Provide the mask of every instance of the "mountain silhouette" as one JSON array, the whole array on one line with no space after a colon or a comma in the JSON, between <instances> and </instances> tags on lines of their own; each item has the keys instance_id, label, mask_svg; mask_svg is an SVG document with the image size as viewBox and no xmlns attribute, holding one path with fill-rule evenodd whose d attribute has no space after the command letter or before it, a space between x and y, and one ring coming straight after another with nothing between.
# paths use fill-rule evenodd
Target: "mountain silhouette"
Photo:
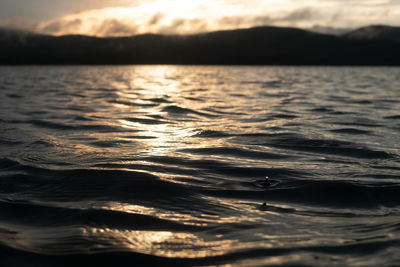
<instances>
[{"instance_id":1,"label":"mountain silhouette","mask_svg":"<svg viewBox=\"0 0 400 267\"><path fill-rule=\"evenodd\" d=\"M146 34L129 37L110 37L102 38L78 35L55 36L35 34L29 32L0 28L0 64L5 65L32 64L184 64L281 65L400 65L400 44L395 34L399 28L392 27L372 26L364 28L339 36L321 34L294 28L272 27L257 27L246 29L220 31L190 35L172 35ZM389 34L387 28L394 28ZM371 31L375 34L361 34Z\"/></svg>"},{"instance_id":2,"label":"mountain silhouette","mask_svg":"<svg viewBox=\"0 0 400 267\"><path fill-rule=\"evenodd\" d=\"M343 35L345 37L351 39L377 40L384 40L395 41L400 42L400 27L396 27L380 25L372 25L370 26L361 28L347 33Z\"/></svg>"}]
</instances>

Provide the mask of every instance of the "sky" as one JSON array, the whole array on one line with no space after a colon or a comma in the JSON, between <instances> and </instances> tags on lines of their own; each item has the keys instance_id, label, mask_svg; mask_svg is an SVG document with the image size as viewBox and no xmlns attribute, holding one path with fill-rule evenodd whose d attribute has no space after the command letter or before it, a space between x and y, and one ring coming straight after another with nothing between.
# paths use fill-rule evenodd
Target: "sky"
<instances>
[{"instance_id":1,"label":"sky","mask_svg":"<svg viewBox=\"0 0 400 267\"><path fill-rule=\"evenodd\" d=\"M375 24L382 24L400 26L400 0L56 0L0 0L0 26L20 28L46 34L58 35L71 34L82 34L100 36L126 36L145 33L184 34L267 25L295 27L332 32Z\"/></svg>"}]
</instances>

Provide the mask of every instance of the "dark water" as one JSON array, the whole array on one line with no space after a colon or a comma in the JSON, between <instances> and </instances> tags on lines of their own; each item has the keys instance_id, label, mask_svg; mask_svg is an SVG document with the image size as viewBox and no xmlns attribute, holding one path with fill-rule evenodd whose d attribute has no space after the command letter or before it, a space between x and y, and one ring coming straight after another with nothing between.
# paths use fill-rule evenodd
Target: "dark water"
<instances>
[{"instance_id":1,"label":"dark water","mask_svg":"<svg viewBox=\"0 0 400 267\"><path fill-rule=\"evenodd\" d=\"M325 266L334 265L400 265L400 134L400 68L261 67L130 66L126 67L0 67L0 266L75 266L80 263L114 265L219 265L230 264L246 266L285 265Z\"/></svg>"}]
</instances>

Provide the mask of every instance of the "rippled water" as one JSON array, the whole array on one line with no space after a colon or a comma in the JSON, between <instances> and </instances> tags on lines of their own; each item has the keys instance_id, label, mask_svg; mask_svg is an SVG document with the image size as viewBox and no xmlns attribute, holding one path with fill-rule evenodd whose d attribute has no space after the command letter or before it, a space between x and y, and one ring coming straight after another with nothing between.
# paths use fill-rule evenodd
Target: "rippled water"
<instances>
[{"instance_id":1,"label":"rippled water","mask_svg":"<svg viewBox=\"0 0 400 267\"><path fill-rule=\"evenodd\" d=\"M281 265L394 265L400 263L400 149L400 68L266 67L156 66L82 67L0 67L0 266L13 266L25 264L36 266L71 265L80 262L114 264L205 265L234 264L246 266Z\"/></svg>"}]
</instances>

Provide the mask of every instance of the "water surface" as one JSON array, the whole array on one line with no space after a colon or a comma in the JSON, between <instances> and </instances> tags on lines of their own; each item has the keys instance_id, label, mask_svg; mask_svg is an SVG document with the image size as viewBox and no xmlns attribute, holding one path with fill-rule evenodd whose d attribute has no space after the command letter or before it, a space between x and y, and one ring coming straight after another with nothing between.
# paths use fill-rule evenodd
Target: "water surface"
<instances>
[{"instance_id":1,"label":"water surface","mask_svg":"<svg viewBox=\"0 0 400 267\"><path fill-rule=\"evenodd\" d=\"M400 127L400 68L263 67L161 66L82 67L0 67L0 264L6 266L39 266L70 265L85 261L100 264L133 263L171 265L217 265L230 264L248 266L283 265L396 265L400 259L400 163L399 159Z\"/></svg>"}]
</instances>

